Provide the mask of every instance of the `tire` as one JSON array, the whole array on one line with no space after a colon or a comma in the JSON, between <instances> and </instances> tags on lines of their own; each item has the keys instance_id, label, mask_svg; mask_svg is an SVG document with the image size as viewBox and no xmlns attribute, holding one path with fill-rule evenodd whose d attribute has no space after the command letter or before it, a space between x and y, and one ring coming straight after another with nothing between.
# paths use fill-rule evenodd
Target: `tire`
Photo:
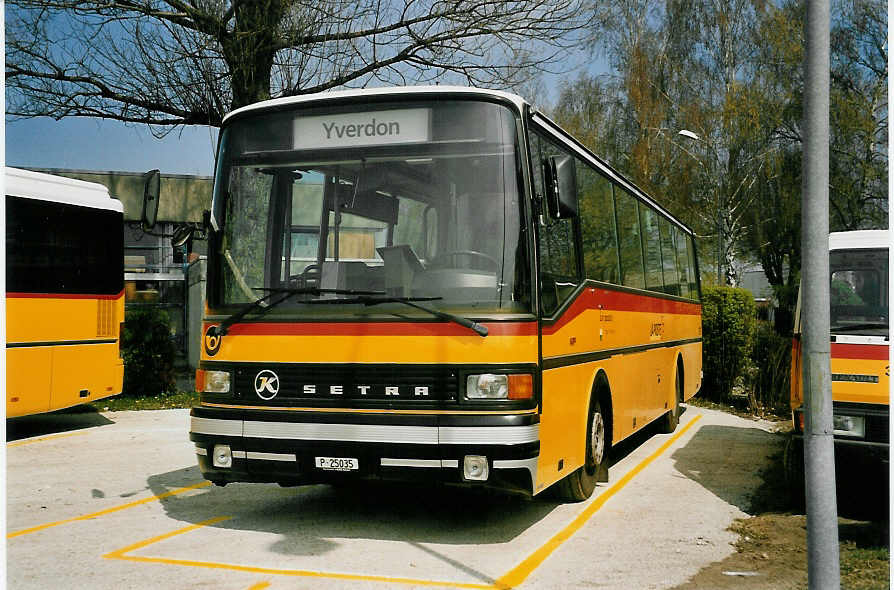
<instances>
[{"instance_id":1,"label":"tire","mask_svg":"<svg viewBox=\"0 0 894 590\"><path fill-rule=\"evenodd\" d=\"M675 398L673 408L666 413L661 424L661 431L666 434L673 433L676 429L679 423L680 412L680 406L683 396L683 385L682 372L678 366L676 373L675 386Z\"/></svg>"},{"instance_id":2,"label":"tire","mask_svg":"<svg viewBox=\"0 0 894 590\"><path fill-rule=\"evenodd\" d=\"M589 498L592 494L599 479L600 471L607 474L608 458L608 439L606 435L606 422L598 400L594 398L591 404L591 409L587 427L586 450L586 460L584 465L560 481L557 487L560 498L567 502L580 502Z\"/></svg>"}]
</instances>

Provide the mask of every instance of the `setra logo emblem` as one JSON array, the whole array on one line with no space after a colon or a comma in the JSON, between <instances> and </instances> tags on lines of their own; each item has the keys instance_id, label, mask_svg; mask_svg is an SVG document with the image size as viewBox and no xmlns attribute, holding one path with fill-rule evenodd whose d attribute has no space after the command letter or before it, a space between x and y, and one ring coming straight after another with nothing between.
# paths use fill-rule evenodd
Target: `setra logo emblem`
<instances>
[{"instance_id":1,"label":"setra logo emblem","mask_svg":"<svg viewBox=\"0 0 894 590\"><path fill-rule=\"evenodd\" d=\"M271 400L276 396L279 390L279 382L278 377L273 371L267 370L261 370L256 376L254 380L254 388L258 396L264 400Z\"/></svg>"},{"instance_id":2,"label":"setra logo emblem","mask_svg":"<svg viewBox=\"0 0 894 590\"><path fill-rule=\"evenodd\" d=\"M209 326L206 330L204 336L204 345L206 354L210 357L214 357L219 350L221 345L221 337L217 330L217 326Z\"/></svg>"}]
</instances>

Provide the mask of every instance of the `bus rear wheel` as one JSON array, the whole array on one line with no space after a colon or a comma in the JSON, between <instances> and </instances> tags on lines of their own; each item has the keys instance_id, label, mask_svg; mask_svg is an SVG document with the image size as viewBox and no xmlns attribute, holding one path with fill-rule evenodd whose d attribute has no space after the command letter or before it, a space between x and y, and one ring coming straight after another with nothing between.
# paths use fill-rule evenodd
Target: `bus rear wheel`
<instances>
[{"instance_id":1,"label":"bus rear wheel","mask_svg":"<svg viewBox=\"0 0 894 590\"><path fill-rule=\"evenodd\" d=\"M570 502L580 502L589 498L592 494L599 479L600 470L607 471L607 450L606 421L601 409L599 401L594 399L591 405L591 412L588 420L585 465L563 479L559 482L558 491L562 500Z\"/></svg>"},{"instance_id":2,"label":"bus rear wheel","mask_svg":"<svg viewBox=\"0 0 894 590\"><path fill-rule=\"evenodd\" d=\"M661 429L663 433L673 433L676 429L679 423L679 419L681 411L680 407L683 397L683 377L679 366L676 371L675 388L675 397L673 407L665 415L663 420Z\"/></svg>"}]
</instances>

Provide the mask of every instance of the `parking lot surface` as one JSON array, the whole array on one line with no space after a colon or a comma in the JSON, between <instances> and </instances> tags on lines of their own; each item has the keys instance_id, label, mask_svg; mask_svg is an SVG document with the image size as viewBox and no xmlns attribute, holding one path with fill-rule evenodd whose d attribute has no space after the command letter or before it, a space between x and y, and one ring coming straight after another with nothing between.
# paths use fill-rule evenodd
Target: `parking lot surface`
<instances>
[{"instance_id":1,"label":"parking lot surface","mask_svg":"<svg viewBox=\"0 0 894 590\"><path fill-rule=\"evenodd\" d=\"M410 487L391 485L281 487L267 484L232 484L219 489L202 480L188 435L188 410L65 414L32 417L8 424L8 431L30 434L7 443L7 582L9 588L212 588L241 590L268 588L671 588L684 582L702 568L731 554L735 537L726 528L748 508L748 498L760 481L760 472L779 443L768 423L746 420L720 412L689 407L673 435L645 433L622 447L607 484L600 484L592 498L581 504L562 504L539 496L533 500L451 487Z\"/></svg>"}]
</instances>

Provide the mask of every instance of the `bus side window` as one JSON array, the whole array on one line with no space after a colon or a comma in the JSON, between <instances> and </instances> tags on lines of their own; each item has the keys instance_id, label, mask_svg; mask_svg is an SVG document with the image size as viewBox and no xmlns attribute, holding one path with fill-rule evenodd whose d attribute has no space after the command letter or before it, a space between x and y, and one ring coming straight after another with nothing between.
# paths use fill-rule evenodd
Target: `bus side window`
<instances>
[{"instance_id":1,"label":"bus side window","mask_svg":"<svg viewBox=\"0 0 894 590\"><path fill-rule=\"evenodd\" d=\"M679 285L679 295L683 297L692 297L693 295L690 291L690 282L689 277L691 273L687 251L687 236L680 228L674 228L675 244Z\"/></svg>"},{"instance_id":2,"label":"bus side window","mask_svg":"<svg viewBox=\"0 0 894 590\"><path fill-rule=\"evenodd\" d=\"M621 273L621 283L625 286L643 289L645 285L645 276L638 210L638 201L632 195L621 189L615 187L615 201L617 214Z\"/></svg>"},{"instance_id":3,"label":"bus side window","mask_svg":"<svg viewBox=\"0 0 894 590\"><path fill-rule=\"evenodd\" d=\"M619 265L617 249L617 232L611 183L603 176L579 160L577 172L582 241L582 253L586 276L589 279L613 283L619 283Z\"/></svg>"},{"instance_id":4,"label":"bus side window","mask_svg":"<svg viewBox=\"0 0 894 590\"><path fill-rule=\"evenodd\" d=\"M646 288L653 291L664 292L664 285L662 275L662 264L658 218L658 214L653 210L640 204L639 206L646 272Z\"/></svg>"},{"instance_id":5,"label":"bus side window","mask_svg":"<svg viewBox=\"0 0 894 590\"><path fill-rule=\"evenodd\" d=\"M664 292L673 295L680 295L679 277L677 271L677 259L674 241L673 227L667 219L663 216L659 218L659 224L661 248L662 269L664 284Z\"/></svg>"},{"instance_id":6,"label":"bus side window","mask_svg":"<svg viewBox=\"0 0 894 590\"><path fill-rule=\"evenodd\" d=\"M547 225L538 227L539 257L541 291L541 310L544 315L552 315L566 299L573 293L580 281L578 260L575 239L574 219L555 219L548 215L543 215ZM546 194L544 185L542 165L551 155L564 155L564 151L532 132L532 156L535 172L535 189L541 197Z\"/></svg>"}]
</instances>

